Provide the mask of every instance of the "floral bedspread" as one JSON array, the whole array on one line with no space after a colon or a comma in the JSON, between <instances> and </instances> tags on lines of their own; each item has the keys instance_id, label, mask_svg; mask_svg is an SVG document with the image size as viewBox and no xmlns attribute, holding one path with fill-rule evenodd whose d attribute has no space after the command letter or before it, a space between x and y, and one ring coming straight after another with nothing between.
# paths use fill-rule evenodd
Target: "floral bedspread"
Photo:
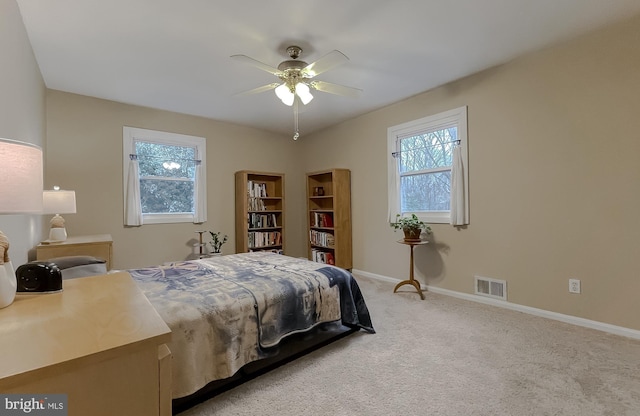
<instances>
[{"instance_id":1,"label":"floral bedspread","mask_svg":"<svg viewBox=\"0 0 640 416\"><path fill-rule=\"evenodd\" d=\"M345 325L374 332L366 305L354 278L346 270L301 259L265 252L258 252L215 257L208 259L170 263L158 267L128 270L131 275L172 331L172 339L169 347L173 354L172 377L173 398L183 397L193 393L211 381L230 377L246 364L267 357L269 348L278 344L280 340L290 334L307 330L321 323L339 320Z\"/></svg>"}]
</instances>

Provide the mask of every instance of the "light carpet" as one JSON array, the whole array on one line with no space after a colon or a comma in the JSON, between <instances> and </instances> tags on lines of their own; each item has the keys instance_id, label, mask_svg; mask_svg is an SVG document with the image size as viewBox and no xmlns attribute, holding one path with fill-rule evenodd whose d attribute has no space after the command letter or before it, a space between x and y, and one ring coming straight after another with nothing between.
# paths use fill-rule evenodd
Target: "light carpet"
<instances>
[{"instance_id":1,"label":"light carpet","mask_svg":"<svg viewBox=\"0 0 640 416\"><path fill-rule=\"evenodd\" d=\"M640 341L496 307L427 292L423 301L408 285L393 295L393 284L356 276L365 297L377 334L358 332L237 387L184 412L179 416L232 415L436 415L581 415L640 416Z\"/></svg>"}]
</instances>

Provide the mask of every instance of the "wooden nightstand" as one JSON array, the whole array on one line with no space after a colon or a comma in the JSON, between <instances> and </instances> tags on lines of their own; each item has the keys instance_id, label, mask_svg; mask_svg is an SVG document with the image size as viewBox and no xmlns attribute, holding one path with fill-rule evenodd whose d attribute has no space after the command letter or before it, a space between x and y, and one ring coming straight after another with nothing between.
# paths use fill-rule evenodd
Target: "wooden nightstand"
<instances>
[{"instance_id":1,"label":"wooden nightstand","mask_svg":"<svg viewBox=\"0 0 640 416\"><path fill-rule=\"evenodd\" d=\"M100 258L106 261L107 270L112 269L112 237L108 234L100 234L102 235L79 236L68 237L66 241L60 242L52 242L42 241L36 248L36 260L42 261L57 257L85 255Z\"/></svg>"}]
</instances>

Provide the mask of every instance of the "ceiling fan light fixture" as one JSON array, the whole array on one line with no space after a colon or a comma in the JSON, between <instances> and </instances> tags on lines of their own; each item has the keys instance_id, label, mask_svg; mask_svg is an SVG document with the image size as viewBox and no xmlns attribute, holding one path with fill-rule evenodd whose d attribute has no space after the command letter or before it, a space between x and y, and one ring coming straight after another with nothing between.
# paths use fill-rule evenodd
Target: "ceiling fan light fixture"
<instances>
[{"instance_id":1,"label":"ceiling fan light fixture","mask_svg":"<svg viewBox=\"0 0 640 416\"><path fill-rule=\"evenodd\" d=\"M282 100L283 103L288 106L292 106L293 104L295 99L295 95L294 94L290 94L283 99Z\"/></svg>"},{"instance_id":2,"label":"ceiling fan light fixture","mask_svg":"<svg viewBox=\"0 0 640 416\"><path fill-rule=\"evenodd\" d=\"M338 95L355 96L362 90L321 81L310 80L314 77L348 61L346 55L336 49L332 51L310 64L298 59L303 49L297 46L290 46L286 49L291 59L281 62L276 68L244 55L232 55L234 60L252 65L279 78L280 82L268 84L261 87L255 88L240 95L259 93L273 89L276 95L285 105L293 107L294 119L294 134L293 139L297 140L300 136L298 125L299 104L307 105L315 97L310 93L311 89Z\"/></svg>"},{"instance_id":3,"label":"ceiling fan light fixture","mask_svg":"<svg viewBox=\"0 0 640 416\"><path fill-rule=\"evenodd\" d=\"M295 96L290 90L286 83L283 83L275 89L275 93L276 95L284 104L288 106L292 106L295 98Z\"/></svg>"},{"instance_id":4,"label":"ceiling fan light fixture","mask_svg":"<svg viewBox=\"0 0 640 416\"><path fill-rule=\"evenodd\" d=\"M296 84L295 89L296 93L301 100L304 105L308 104L313 98L313 96L310 92L309 86L304 83L300 82Z\"/></svg>"}]
</instances>

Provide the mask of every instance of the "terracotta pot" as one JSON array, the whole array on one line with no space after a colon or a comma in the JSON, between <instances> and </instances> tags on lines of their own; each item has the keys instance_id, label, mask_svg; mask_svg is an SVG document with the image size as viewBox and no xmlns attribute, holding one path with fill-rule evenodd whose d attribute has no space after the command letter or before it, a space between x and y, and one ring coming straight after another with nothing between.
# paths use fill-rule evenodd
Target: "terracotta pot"
<instances>
[{"instance_id":1,"label":"terracotta pot","mask_svg":"<svg viewBox=\"0 0 640 416\"><path fill-rule=\"evenodd\" d=\"M419 241L421 240L420 236L422 231L423 230L419 228L417 229L403 229L404 235L404 241Z\"/></svg>"}]
</instances>

